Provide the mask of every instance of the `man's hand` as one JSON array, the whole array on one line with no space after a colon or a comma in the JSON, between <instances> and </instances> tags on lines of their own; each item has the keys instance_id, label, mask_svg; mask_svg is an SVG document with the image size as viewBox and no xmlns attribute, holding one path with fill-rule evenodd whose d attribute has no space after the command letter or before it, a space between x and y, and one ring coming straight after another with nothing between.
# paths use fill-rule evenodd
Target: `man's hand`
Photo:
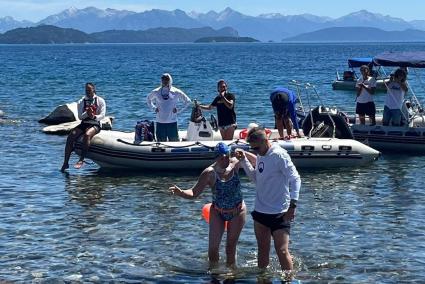
<instances>
[{"instance_id":1,"label":"man's hand","mask_svg":"<svg viewBox=\"0 0 425 284\"><path fill-rule=\"evenodd\" d=\"M236 150L235 148L234 155L238 160L241 160L245 158L245 154L244 150L243 150L239 148L237 148Z\"/></svg>"},{"instance_id":2,"label":"man's hand","mask_svg":"<svg viewBox=\"0 0 425 284\"><path fill-rule=\"evenodd\" d=\"M283 217L286 222L290 222L294 220L295 216L295 210L297 209L290 207L286 213L285 213Z\"/></svg>"},{"instance_id":3,"label":"man's hand","mask_svg":"<svg viewBox=\"0 0 425 284\"><path fill-rule=\"evenodd\" d=\"M89 118L94 119L95 117L95 112L93 108L89 106L88 108L87 106L86 112L89 117Z\"/></svg>"}]
</instances>

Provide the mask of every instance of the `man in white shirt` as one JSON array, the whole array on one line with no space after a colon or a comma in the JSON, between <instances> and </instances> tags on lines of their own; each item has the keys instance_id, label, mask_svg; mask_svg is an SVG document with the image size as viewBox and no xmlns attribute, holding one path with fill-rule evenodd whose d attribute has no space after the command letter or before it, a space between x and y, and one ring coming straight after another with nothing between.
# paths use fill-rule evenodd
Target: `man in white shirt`
<instances>
[{"instance_id":1,"label":"man in white shirt","mask_svg":"<svg viewBox=\"0 0 425 284\"><path fill-rule=\"evenodd\" d=\"M161 77L161 86L155 89L148 95L147 100L148 107L156 112L156 135L157 141L167 141L179 141L177 121L177 114L183 111L186 107L190 105L191 101L190 99L184 92L177 88L172 86L173 81L171 75L165 72ZM180 100L184 105L181 109L177 110L177 104Z\"/></svg>"},{"instance_id":2,"label":"man in white shirt","mask_svg":"<svg viewBox=\"0 0 425 284\"><path fill-rule=\"evenodd\" d=\"M292 258L289 252L289 238L291 222L294 218L301 185L301 180L299 175L286 150L280 147L278 143L272 143L268 140L264 129L256 127L248 131L247 141L252 149L257 155L238 149L235 152L237 158L241 160L241 164L250 179L256 183L256 194L254 211L251 214L254 220L254 227L258 248L258 267L264 269L268 266L271 241L272 237L282 270L286 272L291 276L291 270L293 270ZM251 165L255 164L255 168Z\"/></svg>"},{"instance_id":3,"label":"man in white shirt","mask_svg":"<svg viewBox=\"0 0 425 284\"><path fill-rule=\"evenodd\" d=\"M101 126L100 121L105 118L106 110L106 104L104 99L96 95L95 85L89 82L85 84L85 89L86 95L77 102L78 118L81 120L81 124L74 128L69 135L66 142L64 160L63 164L61 168L61 172L65 172L65 170L69 168L69 159L74 148L74 144L79 137L83 135L82 148L79 161L73 166L77 169L80 169L84 164L84 159L92 138L101 131Z\"/></svg>"},{"instance_id":4,"label":"man in white shirt","mask_svg":"<svg viewBox=\"0 0 425 284\"><path fill-rule=\"evenodd\" d=\"M359 116L360 124L365 124L365 116L367 115L369 118L371 126L377 124L375 119L376 109L374 100L372 95L375 93L376 85L376 79L368 74L370 74L369 67L365 65L361 65L360 70L363 77L359 78L356 84L357 95L356 102L356 113Z\"/></svg>"}]
</instances>

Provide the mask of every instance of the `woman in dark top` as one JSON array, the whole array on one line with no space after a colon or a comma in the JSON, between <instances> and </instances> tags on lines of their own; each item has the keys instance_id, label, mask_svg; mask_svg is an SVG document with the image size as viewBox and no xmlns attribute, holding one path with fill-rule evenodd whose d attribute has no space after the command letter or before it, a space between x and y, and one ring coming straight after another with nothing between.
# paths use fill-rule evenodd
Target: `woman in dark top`
<instances>
[{"instance_id":1,"label":"woman in dark top","mask_svg":"<svg viewBox=\"0 0 425 284\"><path fill-rule=\"evenodd\" d=\"M213 108L217 108L218 125L223 140L232 140L233 138L234 132L237 126L236 122L235 103L235 96L227 91L227 83L223 80L219 80L217 84L217 88L218 94L210 105L199 105L201 109L210 110Z\"/></svg>"}]
</instances>

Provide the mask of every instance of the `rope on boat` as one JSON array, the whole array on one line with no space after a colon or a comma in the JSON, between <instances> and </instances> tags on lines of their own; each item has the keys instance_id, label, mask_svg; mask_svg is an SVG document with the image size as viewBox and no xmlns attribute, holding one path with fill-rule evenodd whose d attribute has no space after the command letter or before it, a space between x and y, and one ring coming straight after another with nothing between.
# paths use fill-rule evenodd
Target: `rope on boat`
<instances>
[{"instance_id":1,"label":"rope on boat","mask_svg":"<svg viewBox=\"0 0 425 284\"><path fill-rule=\"evenodd\" d=\"M159 147L164 146L168 148L178 149L183 148L187 148L195 146L201 146L206 148L210 150L215 150L215 146L209 146L197 141L191 144L179 146L171 145L166 144L162 142L154 142L147 144L136 144L121 139L117 139L117 143L118 142L128 145L140 147ZM247 143L240 140L241 139L237 139L233 141L231 142L233 143L228 144L228 146L235 145L239 145L241 144L248 145Z\"/></svg>"}]
</instances>

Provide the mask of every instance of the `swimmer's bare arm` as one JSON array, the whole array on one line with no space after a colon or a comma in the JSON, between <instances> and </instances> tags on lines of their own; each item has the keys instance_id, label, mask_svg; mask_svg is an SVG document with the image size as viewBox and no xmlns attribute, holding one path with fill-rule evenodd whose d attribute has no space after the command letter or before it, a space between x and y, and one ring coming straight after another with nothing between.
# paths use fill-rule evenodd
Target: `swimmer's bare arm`
<instances>
[{"instance_id":1,"label":"swimmer's bare arm","mask_svg":"<svg viewBox=\"0 0 425 284\"><path fill-rule=\"evenodd\" d=\"M211 178L213 171L212 167L208 167L203 171L198 179L197 183L191 188L185 190L180 188L176 185L169 187L170 192L174 195L175 195L188 199L193 199L200 195L207 186L211 186L212 184L212 178Z\"/></svg>"}]
</instances>

